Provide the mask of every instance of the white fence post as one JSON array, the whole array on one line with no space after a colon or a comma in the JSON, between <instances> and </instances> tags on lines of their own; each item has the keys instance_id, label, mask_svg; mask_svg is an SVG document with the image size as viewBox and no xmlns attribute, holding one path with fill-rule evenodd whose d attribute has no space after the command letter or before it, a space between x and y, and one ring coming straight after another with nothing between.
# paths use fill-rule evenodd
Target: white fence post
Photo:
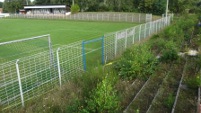
<instances>
[{"instance_id":1,"label":"white fence post","mask_svg":"<svg viewBox=\"0 0 201 113\"><path fill-rule=\"evenodd\" d=\"M139 43L141 40L141 26L143 25L140 25L139 32Z\"/></svg>"},{"instance_id":2,"label":"white fence post","mask_svg":"<svg viewBox=\"0 0 201 113\"><path fill-rule=\"evenodd\" d=\"M147 27L147 23L146 22L145 27L144 31L145 29L144 34L144 38L146 38L146 33Z\"/></svg>"},{"instance_id":3,"label":"white fence post","mask_svg":"<svg viewBox=\"0 0 201 113\"><path fill-rule=\"evenodd\" d=\"M133 43L132 41L133 45L135 41L135 28L137 27L134 27L133 31L134 29L133 34Z\"/></svg>"},{"instance_id":4,"label":"white fence post","mask_svg":"<svg viewBox=\"0 0 201 113\"><path fill-rule=\"evenodd\" d=\"M158 21L156 21L156 33L158 32L158 28L157 27L158 27L157 23L158 25Z\"/></svg>"},{"instance_id":5,"label":"white fence post","mask_svg":"<svg viewBox=\"0 0 201 113\"><path fill-rule=\"evenodd\" d=\"M126 14L126 23L128 20L128 14Z\"/></svg>"},{"instance_id":6,"label":"white fence post","mask_svg":"<svg viewBox=\"0 0 201 113\"><path fill-rule=\"evenodd\" d=\"M152 23L154 22L149 22L149 37L151 35Z\"/></svg>"},{"instance_id":7,"label":"white fence post","mask_svg":"<svg viewBox=\"0 0 201 113\"><path fill-rule=\"evenodd\" d=\"M116 33L115 36L116 34L115 39L115 58L117 54L117 38L118 36L116 31Z\"/></svg>"},{"instance_id":8,"label":"white fence post","mask_svg":"<svg viewBox=\"0 0 201 113\"><path fill-rule=\"evenodd\" d=\"M125 50L127 47L127 35L128 29L124 30L126 31L126 33L125 36L126 34L125 39Z\"/></svg>"},{"instance_id":9,"label":"white fence post","mask_svg":"<svg viewBox=\"0 0 201 113\"><path fill-rule=\"evenodd\" d=\"M16 62L16 68L18 80L20 92L21 100L22 105L24 108L24 99L22 87L21 80L20 76L19 65L18 66L19 58Z\"/></svg>"},{"instance_id":10,"label":"white fence post","mask_svg":"<svg viewBox=\"0 0 201 113\"><path fill-rule=\"evenodd\" d=\"M120 13L119 15L119 22L120 20Z\"/></svg>"},{"instance_id":11,"label":"white fence post","mask_svg":"<svg viewBox=\"0 0 201 113\"><path fill-rule=\"evenodd\" d=\"M60 48L58 48L57 51L56 55L57 53L57 64L58 70L59 80L60 88L61 86L61 77L60 64L59 54Z\"/></svg>"},{"instance_id":12,"label":"white fence post","mask_svg":"<svg viewBox=\"0 0 201 113\"><path fill-rule=\"evenodd\" d=\"M139 13L139 24L141 21L141 13Z\"/></svg>"}]
</instances>

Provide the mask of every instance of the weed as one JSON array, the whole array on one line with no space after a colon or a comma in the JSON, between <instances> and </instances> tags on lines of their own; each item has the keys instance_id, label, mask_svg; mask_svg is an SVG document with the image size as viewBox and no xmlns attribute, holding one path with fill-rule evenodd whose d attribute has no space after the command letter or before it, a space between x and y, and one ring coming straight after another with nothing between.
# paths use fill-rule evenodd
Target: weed
<instances>
[{"instance_id":1,"label":"weed","mask_svg":"<svg viewBox=\"0 0 201 113\"><path fill-rule=\"evenodd\" d=\"M173 106L175 98L171 92L168 96L168 98L167 96L164 102L164 105L169 109L171 109Z\"/></svg>"},{"instance_id":2,"label":"weed","mask_svg":"<svg viewBox=\"0 0 201 113\"><path fill-rule=\"evenodd\" d=\"M110 81L113 81L106 76L105 79L101 80L103 81L101 82L97 85L96 89L91 92L91 95L89 99L87 101L86 99L87 106L84 110L83 108L83 112L94 113L98 112L99 113L115 113L119 111L117 110L121 109L119 107L119 101L117 96L117 92L114 88L112 82Z\"/></svg>"}]
</instances>

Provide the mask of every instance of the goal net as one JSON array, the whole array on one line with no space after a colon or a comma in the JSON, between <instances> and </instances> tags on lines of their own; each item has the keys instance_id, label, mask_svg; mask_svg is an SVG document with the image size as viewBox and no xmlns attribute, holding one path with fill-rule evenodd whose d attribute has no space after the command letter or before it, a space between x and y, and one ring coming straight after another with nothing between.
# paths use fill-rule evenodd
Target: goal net
<instances>
[{"instance_id":1,"label":"goal net","mask_svg":"<svg viewBox=\"0 0 201 113\"><path fill-rule=\"evenodd\" d=\"M24 39L16 40L5 42L0 43L0 64L3 63L14 60L33 55L34 54L46 51L50 51L51 53L51 41L49 33L48 35L44 35L30 38Z\"/></svg>"}]
</instances>

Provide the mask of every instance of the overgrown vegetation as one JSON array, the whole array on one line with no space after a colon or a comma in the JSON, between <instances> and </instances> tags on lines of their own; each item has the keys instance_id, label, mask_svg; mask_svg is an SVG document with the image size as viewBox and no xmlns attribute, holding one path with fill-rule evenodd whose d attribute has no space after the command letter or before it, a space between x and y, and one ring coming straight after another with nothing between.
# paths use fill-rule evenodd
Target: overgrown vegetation
<instances>
[{"instance_id":1,"label":"overgrown vegetation","mask_svg":"<svg viewBox=\"0 0 201 113\"><path fill-rule=\"evenodd\" d=\"M118 75L122 77L122 78L126 78L132 80L130 79L141 78L146 79L151 75L152 75L155 69L157 62L156 58L155 57L151 52L148 46L146 45L137 45L129 49L125 52L120 60L114 64L114 68L118 71Z\"/></svg>"}]
</instances>

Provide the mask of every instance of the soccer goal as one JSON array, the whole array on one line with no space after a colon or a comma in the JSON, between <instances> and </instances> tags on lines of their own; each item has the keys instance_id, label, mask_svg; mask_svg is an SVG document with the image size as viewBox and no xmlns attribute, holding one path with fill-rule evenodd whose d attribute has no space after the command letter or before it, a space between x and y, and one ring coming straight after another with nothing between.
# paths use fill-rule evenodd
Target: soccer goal
<instances>
[{"instance_id":1,"label":"soccer goal","mask_svg":"<svg viewBox=\"0 0 201 113\"><path fill-rule=\"evenodd\" d=\"M51 39L49 34L48 34L46 35L45 35L34 37L24 39L16 40L5 42L0 43L0 64L3 63L14 60L33 55L37 53L43 52L45 51L49 51L51 56L52 54L52 50ZM52 57L53 59L53 56Z\"/></svg>"}]
</instances>

